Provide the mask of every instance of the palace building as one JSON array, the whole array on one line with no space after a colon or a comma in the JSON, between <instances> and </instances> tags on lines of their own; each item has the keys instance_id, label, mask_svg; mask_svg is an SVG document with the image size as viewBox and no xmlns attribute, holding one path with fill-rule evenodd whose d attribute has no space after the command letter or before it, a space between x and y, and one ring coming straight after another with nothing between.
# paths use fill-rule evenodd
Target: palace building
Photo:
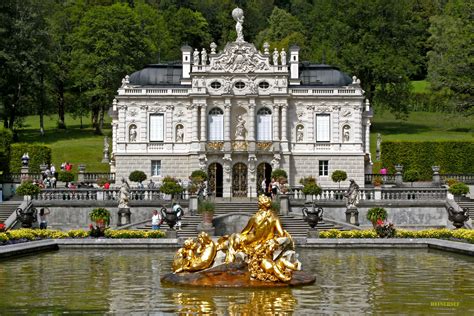
<instances>
[{"instance_id":1,"label":"palace building","mask_svg":"<svg viewBox=\"0 0 474 316\"><path fill-rule=\"evenodd\" d=\"M237 40L227 44L223 50L218 52L213 42L208 50L182 46L182 63L150 65L125 77L113 103L112 116L113 138L112 144L113 166L117 179L126 178L132 170L142 170L157 182L165 175L187 180L193 170L200 169L207 171L209 176L208 191L218 197L255 196L264 178L269 183L271 171L279 167L287 172L289 185L297 185L302 177L313 176L322 187L329 187L337 185L330 179L333 170L343 170L362 187L364 182L364 173L371 168L369 132L372 113L358 79L349 76L332 66L299 61L299 47L293 46L288 51L272 49L265 42L262 53L252 44L244 41L242 33L242 21L235 9L233 15L236 20Z\"/></svg>"}]
</instances>

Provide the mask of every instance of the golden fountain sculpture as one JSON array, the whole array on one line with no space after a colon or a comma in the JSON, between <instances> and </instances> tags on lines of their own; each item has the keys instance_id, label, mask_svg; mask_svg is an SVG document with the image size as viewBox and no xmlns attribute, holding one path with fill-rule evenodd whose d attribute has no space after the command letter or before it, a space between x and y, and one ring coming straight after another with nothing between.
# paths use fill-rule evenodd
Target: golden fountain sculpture
<instances>
[{"instance_id":1,"label":"golden fountain sculpture","mask_svg":"<svg viewBox=\"0 0 474 316\"><path fill-rule=\"evenodd\" d=\"M289 233L283 229L279 217L271 211L271 199L261 194L258 200L258 210L249 220L242 232L224 236L215 243L206 232L201 232L196 239L187 239L181 249L176 253L172 266L174 273L174 278L184 273L194 273L205 270L214 273L223 273L228 269L245 269L240 275L246 274L250 281L281 283L288 283L292 281L293 274L301 269L301 264L298 260L293 239ZM300 280L299 284L313 283L315 278L306 276L305 281ZM209 286L209 279L205 285ZM229 275L239 274L234 272ZM217 282L222 283L222 279ZM218 286L226 286L221 284Z\"/></svg>"}]
</instances>

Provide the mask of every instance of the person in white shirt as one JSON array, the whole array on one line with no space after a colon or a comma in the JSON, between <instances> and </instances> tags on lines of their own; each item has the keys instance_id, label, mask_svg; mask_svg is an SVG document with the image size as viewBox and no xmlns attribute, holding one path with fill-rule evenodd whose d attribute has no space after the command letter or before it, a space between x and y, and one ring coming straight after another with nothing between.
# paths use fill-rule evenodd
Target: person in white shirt
<instances>
[{"instance_id":1,"label":"person in white shirt","mask_svg":"<svg viewBox=\"0 0 474 316\"><path fill-rule=\"evenodd\" d=\"M152 221L152 230L156 230L160 229L161 221L161 216L158 212L157 210L153 210Z\"/></svg>"}]
</instances>

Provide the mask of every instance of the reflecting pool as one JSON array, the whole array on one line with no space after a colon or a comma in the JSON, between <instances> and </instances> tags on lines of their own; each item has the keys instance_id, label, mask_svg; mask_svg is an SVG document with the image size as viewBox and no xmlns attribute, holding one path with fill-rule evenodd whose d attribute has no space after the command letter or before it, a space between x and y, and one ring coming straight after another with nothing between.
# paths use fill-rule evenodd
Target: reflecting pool
<instances>
[{"instance_id":1,"label":"reflecting pool","mask_svg":"<svg viewBox=\"0 0 474 316\"><path fill-rule=\"evenodd\" d=\"M262 315L287 314L302 315L327 314L349 314L385 313L474 314L474 257L424 249L298 249L303 269L317 276L315 284L299 288L275 289L216 289L163 286L159 283L161 275L169 272L174 251L170 250L62 250L0 262L0 314L35 313L120 313L132 312L154 314Z\"/></svg>"}]
</instances>

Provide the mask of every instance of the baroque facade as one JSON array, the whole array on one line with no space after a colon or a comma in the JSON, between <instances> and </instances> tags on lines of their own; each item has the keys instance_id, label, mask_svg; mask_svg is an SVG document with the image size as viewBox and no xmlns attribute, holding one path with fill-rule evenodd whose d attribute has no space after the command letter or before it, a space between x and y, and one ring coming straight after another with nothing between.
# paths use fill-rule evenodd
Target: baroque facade
<instances>
[{"instance_id":1,"label":"baroque facade","mask_svg":"<svg viewBox=\"0 0 474 316\"><path fill-rule=\"evenodd\" d=\"M208 185L209 191L218 197L255 196L264 179L269 182L272 169L283 168L288 174L290 185L297 185L302 177L314 176L322 187L334 186L330 174L335 170L346 170L348 177L363 186L365 169L370 168L370 120L372 113L358 79L352 78L332 66L299 62L299 47L293 46L288 51L272 49L265 42L262 53L252 44L244 41L241 22L236 19L237 40L227 44L221 53L216 51L216 45L212 42L209 52L204 48L200 50L182 46L182 63L150 65L124 78L113 104L112 116L113 138L112 144L113 164L117 178L127 177L132 170L142 170L157 182L166 175L186 180L194 169L206 170L210 177Z\"/></svg>"}]
</instances>

